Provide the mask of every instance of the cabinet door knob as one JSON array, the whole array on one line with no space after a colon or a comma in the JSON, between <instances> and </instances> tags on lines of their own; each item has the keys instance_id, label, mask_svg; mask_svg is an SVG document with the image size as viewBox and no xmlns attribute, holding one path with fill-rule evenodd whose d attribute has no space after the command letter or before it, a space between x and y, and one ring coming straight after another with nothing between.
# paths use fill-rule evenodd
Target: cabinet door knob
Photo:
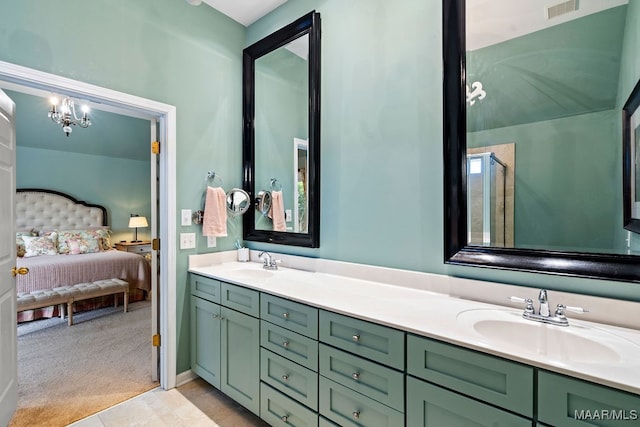
<instances>
[{"instance_id":1,"label":"cabinet door knob","mask_svg":"<svg viewBox=\"0 0 640 427\"><path fill-rule=\"evenodd\" d=\"M360 412L358 411L354 411L352 414L354 419L359 419L360 417Z\"/></svg>"},{"instance_id":2,"label":"cabinet door knob","mask_svg":"<svg viewBox=\"0 0 640 427\"><path fill-rule=\"evenodd\" d=\"M288 420L288 415L285 415L281 417L281 419L283 422L287 422Z\"/></svg>"},{"instance_id":3,"label":"cabinet door knob","mask_svg":"<svg viewBox=\"0 0 640 427\"><path fill-rule=\"evenodd\" d=\"M286 348L288 348L289 344L289 343L290 342L286 341L282 343L282 346Z\"/></svg>"},{"instance_id":4,"label":"cabinet door knob","mask_svg":"<svg viewBox=\"0 0 640 427\"><path fill-rule=\"evenodd\" d=\"M360 374L359 372L355 372L352 374L352 378L357 381L360 379Z\"/></svg>"},{"instance_id":5,"label":"cabinet door knob","mask_svg":"<svg viewBox=\"0 0 640 427\"><path fill-rule=\"evenodd\" d=\"M283 313L283 317L286 319L290 318L289 317L289 313L288 312L284 312L286 313Z\"/></svg>"},{"instance_id":6,"label":"cabinet door knob","mask_svg":"<svg viewBox=\"0 0 640 427\"><path fill-rule=\"evenodd\" d=\"M215 319L219 319L220 317L220 315L218 314L214 314L212 317Z\"/></svg>"},{"instance_id":7,"label":"cabinet door knob","mask_svg":"<svg viewBox=\"0 0 640 427\"><path fill-rule=\"evenodd\" d=\"M282 376L282 378L284 381L288 381L289 377L289 374L286 374Z\"/></svg>"},{"instance_id":8,"label":"cabinet door knob","mask_svg":"<svg viewBox=\"0 0 640 427\"><path fill-rule=\"evenodd\" d=\"M360 335L356 333L352 337L353 341L358 342L360 341Z\"/></svg>"}]
</instances>

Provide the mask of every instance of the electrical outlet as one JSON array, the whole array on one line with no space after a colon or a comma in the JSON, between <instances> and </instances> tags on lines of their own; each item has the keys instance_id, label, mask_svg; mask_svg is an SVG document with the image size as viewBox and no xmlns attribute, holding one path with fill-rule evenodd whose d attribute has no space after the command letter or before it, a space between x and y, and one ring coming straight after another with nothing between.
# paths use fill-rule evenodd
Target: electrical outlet
<instances>
[{"instance_id":1,"label":"electrical outlet","mask_svg":"<svg viewBox=\"0 0 640 427\"><path fill-rule=\"evenodd\" d=\"M207 247L210 248L216 247L217 243L217 240L215 236L207 236Z\"/></svg>"},{"instance_id":2,"label":"electrical outlet","mask_svg":"<svg viewBox=\"0 0 640 427\"><path fill-rule=\"evenodd\" d=\"M181 225L184 226L188 226L192 225L192 211L189 209L182 209L181 212Z\"/></svg>"},{"instance_id":3,"label":"electrical outlet","mask_svg":"<svg viewBox=\"0 0 640 427\"><path fill-rule=\"evenodd\" d=\"M292 221L292 211L291 209L287 209L286 211L285 209L285 221L290 222Z\"/></svg>"},{"instance_id":4,"label":"electrical outlet","mask_svg":"<svg viewBox=\"0 0 640 427\"><path fill-rule=\"evenodd\" d=\"M196 234L194 233L181 233L180 236L180 249L194 249L196 246Z\"/></svg>"}]
</instances>

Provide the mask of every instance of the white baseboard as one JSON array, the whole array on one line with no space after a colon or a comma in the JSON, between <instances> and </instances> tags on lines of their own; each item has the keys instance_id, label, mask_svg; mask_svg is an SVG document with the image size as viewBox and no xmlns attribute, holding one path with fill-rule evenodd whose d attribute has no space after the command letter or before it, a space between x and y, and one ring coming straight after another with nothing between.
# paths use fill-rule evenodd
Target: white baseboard
<instances>
[{"instance_id":1,"label":"white baseboard","mask_svg":"<svg viewBox=\"0 0 640 427\"><path fill-rule=\"evenodd\" d=\"M176 379L176 387L178 387L187 383L199 377L191 370L188 370L181 373L177 374Z\"/></svg>"}]
</instances>

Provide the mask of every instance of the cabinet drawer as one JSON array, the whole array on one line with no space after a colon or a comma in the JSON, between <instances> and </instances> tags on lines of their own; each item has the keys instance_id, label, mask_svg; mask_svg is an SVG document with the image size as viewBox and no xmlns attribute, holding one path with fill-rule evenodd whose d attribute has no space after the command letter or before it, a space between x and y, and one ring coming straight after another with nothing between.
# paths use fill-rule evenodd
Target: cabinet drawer
<instances>
[{"instance_id":1,"label":"cabinet drawer","mask_svg":"<svg viewBox=\"0 0 640 427\"><path fill-rule=\"evenodd\" d=\"M239 286L223 282L221 282L221 293L220 304L254 317L259 317L259 292Z\"/></svg>"},{"instance_id":2,"label":"cabinet drawer","mask_svg":"<svg viewBox=\"0 0 640 427\"><path fill-rule=\"evenodd\" d=\"M407 341L407 370L410 374L467 395L529 417L533 416L533 383L534 371L532 367L523 365L496 357L469 350L417 336L409 335Z\"/></svg>"},{"instance_id":3,"label":"cabinet drawer","mask_svg":"<svg viewBox=\"0 0 640 427\"><path fill-rule=\"evenodd\" d=\"M404 411L404 374L387 367L380 365L351 354L320 344L319 369L320 374L330 379L382 403L399 411Z\"/></svg>"},{"instance_id":4,"label":"cabinet drawer","mask_svg":"<svg viewBox=\"0 0 640 427\"><path fill-rule=\"evenodd\" d=\"M339 425L344 426L395 427L404 425L404 414L339 384L320 376L320 391L319 400L320 414L331 420Z\"/></svg>"},{"instance_id":5,"label":"cabinet drawer","mask_svg":"<svg viewBox=\"0 0 640 427\"><path fill-rule=\"evenodd\" d=\"M531 427L531 420L519 416L482 403L412 377L407 377L407 426L473 426L502 427Z\"/></svg>"},{"instance_id":6,"label":"cabinet drawer","mask_svg":"<svg viewBox=\"0 0 640 427\"><path fill-rule=\"evenodd\" d=\"M616 426L637 425L640 421L640 395L633 394L588 382L545 371L538 371L538 420L551 425L574 426L589 426L593 425L606 426Z\"/></svg>"},{"instance_id":7,"label":"cabinet drawer","mask_svg":"<svg viewBox=\"0 0 640 427\"><path fill-rule=\"evenodd\" d=\"M313 410L317 410L318 406L318 374L293 362L263 348L261 351L261 363L260 376L262 381L267 383L276 389L304 404Z\"/></svg>"},{"instance_id":8,"label":"cabinet drawer","mask_svg":"<svg viewBox=\"0 0 640 427\"><path fill-rule=\"evenodd\" d=\"M151 251L151 246L150 244L147 244L143 245L138 245L127 248L128 253L129 252L136 253L145 253L145 254Z\"/></svg>"},{"instance_id":9,"label":"cabinet drawer","mask_svg":"<svg viewBox=\"0 0 640 427\"><path fill-rule=\"evenodd\" d=\"M278 354L310 369L314 371L318 371L318 342L302 335L262 320L261 322L260 341L262 346Z\"/></svg>"},{"instance_id":10,"label":"cabinet drawer","mask_svg":"<svg viewBox=\"0 0 640 427\"><path fill-rule=\"evenodd\" d=\"M221 284L218 280L194 274L191 274L191 294L215 303L220 303Z\"/></svg>"},{"instance_id":11,"label":"cabinet drawer","mask_svg":"<svg viewBox=\"0 0 640 427\"><path fill-rule=\"evenodd\" d=\"M404 370L404 332L383 326L325 311L320 311L320 340L331 345L390 366L400 370Z\"/></svg>"},{"instance_id":12,"label":"cabinet drawer","mask_svg":"<svg viewBox=\"0 0 640 427\"><path fill-rule=\"evenodd\" d=\"M290 398L272 388L265 383L261 383L260 388L261 403L260 416L263 420L273 426L290 427L290 426L303 427L314 427L318 425L318 418L317 414Z\"/></svg>"},{"instance_id":13,"label":"cabinet drawer","mask_svg":"<svg viewBox=\"0 0 640 427\"><path fill-rule=\"evenodd\" d=\"M318 336L318 309L299 303L267 294L262 294L260 305L260 314L261 318L270 322L317 340Z\"/></svg>"}]
</instances>

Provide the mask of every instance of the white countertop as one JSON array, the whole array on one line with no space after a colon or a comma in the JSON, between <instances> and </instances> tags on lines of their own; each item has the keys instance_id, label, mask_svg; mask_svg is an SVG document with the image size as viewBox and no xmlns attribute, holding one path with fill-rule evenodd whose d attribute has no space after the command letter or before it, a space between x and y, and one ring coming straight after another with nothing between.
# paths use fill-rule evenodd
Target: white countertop
<instances>
[{"instance_id":1,"label":"white countertop","mask_svg":"<svg viewBox=\"0 0 640 427\"><path fill-rule=\"evenodd\" d=\"M281 266L277 271L263 270L261 264L256 262L242 263L233 261L235 252L190 259L190 272L236 284L324 309L395 328L549 370L640 394L640 330L572 319L568 328L543 324L521 319L522 309L464 299L445 293L426 290L432 288L440 290L446 287L439 281L447 277L420 273L429 284L408 287L317 271L305 271ZM595 339L606 343L609 336L621 342L611 360L596 364L589 360L589 355L573 353L570 358L560 356L544 349L527 350L506 340L497 341L487 339L465 321L460 313L482 310L500 310L500 315L509 316L517 322L522 321L524 334L531 330L530 323L543 328L561 328L581 333L586 330L595 332ZM356 265L363 276L367 276L367 266ZM310 269L309 261L299 267ZM332 270L324 265L319 270ZM520 340L529 338L520 336L513 338ZM402 269L397 275L402 276Z\"/></svg>"}]
</instances>

